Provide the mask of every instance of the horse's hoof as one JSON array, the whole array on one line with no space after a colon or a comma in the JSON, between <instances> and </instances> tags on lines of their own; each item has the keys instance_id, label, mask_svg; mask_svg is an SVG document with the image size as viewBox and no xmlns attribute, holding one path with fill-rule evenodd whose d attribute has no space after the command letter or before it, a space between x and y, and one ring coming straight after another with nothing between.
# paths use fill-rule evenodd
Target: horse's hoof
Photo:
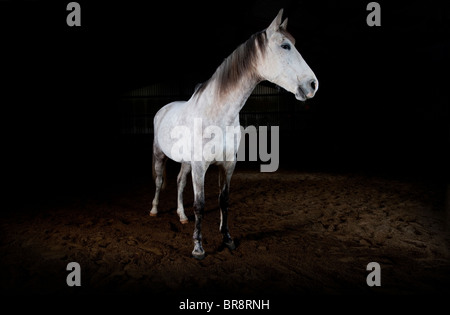
<instances>
[{"instance_id":1,"label":"horse's hoof","mask_svg":"<svg viewBox=\"0 0 450 315\"><path fill-rule=\"evenodd\" d=\"M193 251L192 254L193 257L198 260L201 260L205 258L205 253L204 251L202 252Z\"/></svg>"},{"instance_id":2,"label":"horse's hoof","mask_svg":"<svg viewBox=\"0 0 450 315\"><path fill-rule=\"evenodd\" d=\"M232 240L228 242L224 242L224 244L227 248L231 250L235 250L236 248L236 246L233 240Z\"/></svg>"},{"instance_id":3,"label":"horse's hoof","mask_svg":"<svg viewBox=\"0 0 450 315\"><path fill-rule=\"evenodd\" d=\"M183 224L184 225L188 223L188 219L182 219L184 220L180 220L181 224Z\"/></svg>"},{"instance_id":4,"label":"horse's hoof","mask_svg":"<svg viewBox=\"0 0 450 315\"><path fill-rule=\"evenodd\" d=\"M157 215L157 213L154 213L150 212L150 216L152 217L156 217Z\"/></svg>"}]
</instances>

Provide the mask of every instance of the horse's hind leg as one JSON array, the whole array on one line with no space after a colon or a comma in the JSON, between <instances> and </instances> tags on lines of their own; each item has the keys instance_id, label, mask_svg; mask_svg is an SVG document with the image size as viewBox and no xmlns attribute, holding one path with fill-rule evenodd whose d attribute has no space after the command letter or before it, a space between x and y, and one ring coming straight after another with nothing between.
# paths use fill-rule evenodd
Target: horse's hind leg
<instances>
[{"instance_id":1,"label":"horse's hind leg","mask_svg":"<svg viewBox=\"0 0 450 315\"><path fill-rule=\"evenodd\" d=\"M186 183L187 174L191 171L191 165L186 163L182 163L180 171L177 178L178 201L178 203L177 212L180 218L180 222L183 224L187 224L188 223L188 219L186 215L185 216L183 201L183 191L185 187Z\"/></svg>"},{"instance_id":2,"label":"horse's hind leg","mask_svg":"<svg viewBox=\"0 0 450 315\"><path fill-rule=\"evenodd\" d=\"M157 208L159 201L159 194L164 182L165 178L165 165L168 158L154 145L153 162L153 169L155 180L156 187L155 194L152 204L152 208L150 212L150 216L156 216L158 212Z\"/></svg>"},{"instance_id":3,"label":"horse's hind leg","mask_svg":"<svg viewBox=\"0 0 450 315\"><path fill-rule=\"evenodd\" d=\"M232 250L236 249L235 248L235 244L232 239L229 232L228 225L228 218L229 196L230 182L235 167L236 161L228 161L223 165L219 167L219 187L220 191L219 196L219 202L221 218L220 223L220 231L223 236L223 242L225 246Z\"/></svg>"}]
</instances>

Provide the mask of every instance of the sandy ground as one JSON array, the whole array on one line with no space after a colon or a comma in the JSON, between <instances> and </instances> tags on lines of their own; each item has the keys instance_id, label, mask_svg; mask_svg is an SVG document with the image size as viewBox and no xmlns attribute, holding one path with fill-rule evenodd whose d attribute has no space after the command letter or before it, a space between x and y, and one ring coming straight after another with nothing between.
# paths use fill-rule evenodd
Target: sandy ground
<instances>
[{"instance_id":1,"label":"sandy ground","mask_svg":"<svg viewBox=\"0 0 450 315\"><path fill-rule=\"evenodd\" d=\"M176 172L169 173L167 189L161 193L160 212L157 218L148 216L154 188L150 178L99 193L29 205L19 211L6 212L1 221L1 293L70 293L73 288L66 286L67 264L73 261L80 263L82 284L79 290L84 293L177 293L180 297L198 292L244 294L363 293L403 294L416 293L450 293L450 265L448 219L445 203L446 187L425 181L359 174L279 171L275 173L263 173L247 170L237 170L231 180L230 231L238 247L233 253L221 245L217 196L217 171L213 168L207 173L206 192L206 212L203 226L204 246L207 256L200 262L191 257L193 228L192 187L189 182L185 191L185 206L190 222L181 226L176 213ZM381 267L381 287L369 287L366 283L368 262L378 262Z\"/></svg>"}]
</instances>

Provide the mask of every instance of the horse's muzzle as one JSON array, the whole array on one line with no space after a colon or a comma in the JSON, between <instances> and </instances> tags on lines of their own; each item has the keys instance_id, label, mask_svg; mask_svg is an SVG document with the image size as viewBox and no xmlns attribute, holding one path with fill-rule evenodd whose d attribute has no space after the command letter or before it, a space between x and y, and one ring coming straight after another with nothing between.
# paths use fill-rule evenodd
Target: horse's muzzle
<instances>
[{"instance_id":1,"label":"horse's muzzle","mask_svg":"<svg viewBox=\"0 0 450 315\"><path fill-rule=\"evenodd\" d=\"M300 84L297 89L297 93L296 91L295 96L298 100L302 101L306 101L304 100L314 97L315 94L318 88L318 82L316 78L309 80L304 84Z\"/></svg>"}]
</instances>

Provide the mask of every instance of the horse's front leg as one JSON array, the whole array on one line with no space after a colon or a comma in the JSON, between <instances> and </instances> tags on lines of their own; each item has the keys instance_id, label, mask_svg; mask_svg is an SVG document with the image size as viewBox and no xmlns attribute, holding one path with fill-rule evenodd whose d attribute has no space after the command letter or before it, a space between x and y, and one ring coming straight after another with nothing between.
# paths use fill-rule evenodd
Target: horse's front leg
<instances>
[{"instance_id":1,"label":"horse's front leg","mask_svg":"<svg viewBox=\"0 0 450 315\"><path fill-rule=\"evenodd\" d=\"M228 227L228 217L229 197L229 193L231 177L233 173L235 167L236 161L230 161L219 167L219 200L220 212L221 216L220 225L219 229L223 236L223 244L231 250L235 250L235 244L230 235Z\"/></svg>"},{"instance_id":2,"label":"horse's front leg","mask_svg":"<svg viewBox=\"0 0 450 315\"><path fill-rule=\"evenodd\" d=\"M195 226L193 235L194 245L194 249L192 252L193 257L197 259L203 259L205 256L205 252L202 246L202 240L201 225L204 212L205 197L204 196L204 180L207 167L204 163L193 163L191 172L192 176L194 195L194 204L195 222Z\"/></svg>"}]
</instances>

